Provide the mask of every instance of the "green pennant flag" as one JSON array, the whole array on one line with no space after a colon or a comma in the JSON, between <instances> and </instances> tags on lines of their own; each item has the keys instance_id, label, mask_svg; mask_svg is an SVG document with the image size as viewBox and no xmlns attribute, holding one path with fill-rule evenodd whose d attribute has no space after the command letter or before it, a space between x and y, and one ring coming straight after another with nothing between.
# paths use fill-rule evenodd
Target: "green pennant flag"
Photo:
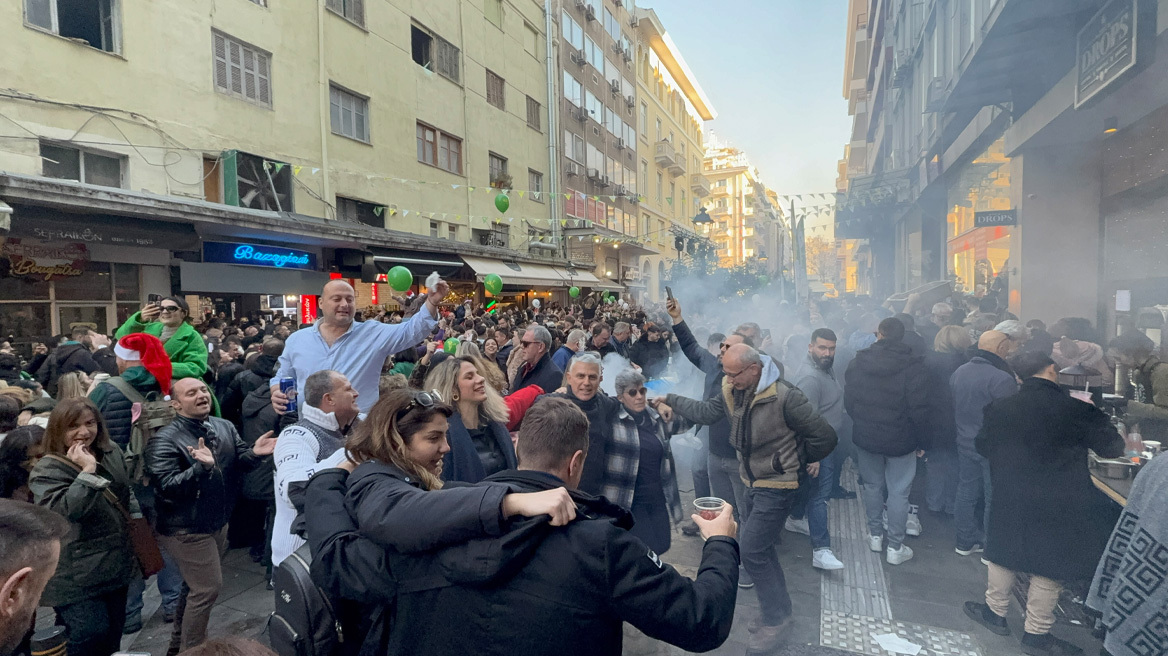
<instances>
[{"instance_id":1,"label":"green pennant flag","mask_svg":"<svg viewBox=\"0 0 1168 656\"><path fill-rule=\"evenodd\" d=\"M281 163L276 163L274 166L274 171L277 175L284 167L286 163L279 162Z\"/></svg>"},{"instance_id":2,"label":"green pennant flag","mask_svg":"<svg viewBox=\"0 0 1168 656\"><path fill-rule=\"evenodd\" d=\"M378 206L373 209L375 216L381 217L383 213L386 208L382 206Z\"/></svg>"},{"instance_id":3,"label":"green pennant flag","mask_svg":"<svg viewBox=\"0 0 1168 656\"><path fill-rule=\"evenodd\" d=\"M673 197L667 197L666 200L670 205L672 205L674 200Z\"/></svg>"}]
</instances>

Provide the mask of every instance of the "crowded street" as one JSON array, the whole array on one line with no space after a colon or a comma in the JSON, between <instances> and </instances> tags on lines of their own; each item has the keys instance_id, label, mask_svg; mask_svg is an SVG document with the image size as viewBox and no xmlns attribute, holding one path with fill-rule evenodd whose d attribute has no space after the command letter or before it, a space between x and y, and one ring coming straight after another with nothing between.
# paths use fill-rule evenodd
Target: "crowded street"
<instances>
[{"instance_id":1,"label":"crowded street","mask_svg":"<svg viewBox=\"0 0 1168 656\"><path fill-rule=\"evenodd\" d=\"M12 0L0 9L0 385L0 656L1168 656L1168 267L1168 0L379 0Z\"/></svg>"}]
</instances>

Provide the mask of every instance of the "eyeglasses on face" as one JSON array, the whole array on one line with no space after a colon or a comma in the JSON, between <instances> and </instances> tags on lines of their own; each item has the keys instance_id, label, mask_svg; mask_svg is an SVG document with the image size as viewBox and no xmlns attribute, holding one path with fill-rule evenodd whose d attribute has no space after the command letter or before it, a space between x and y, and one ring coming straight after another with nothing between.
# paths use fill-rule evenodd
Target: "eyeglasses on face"
<instances>
[{"instance_id":1,"label":"eyeglasses on face","mask_svg":"<svg viewBox=\"0 0 1168 656\"><path fill-rule=\"evenodd\" d=\"M729 378L734 379L751 367L748 366L736 372L731 372L723 370L724 375Z\"/></svg>"}]
</instances>

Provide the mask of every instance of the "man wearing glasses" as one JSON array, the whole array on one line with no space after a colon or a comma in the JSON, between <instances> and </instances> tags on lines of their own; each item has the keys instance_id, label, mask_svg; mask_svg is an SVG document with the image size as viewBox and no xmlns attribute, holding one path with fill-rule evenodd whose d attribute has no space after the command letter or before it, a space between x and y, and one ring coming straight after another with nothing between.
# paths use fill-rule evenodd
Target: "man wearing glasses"
<instances>
[{"instance_id":1,"label":"man wearing glasses","mask_svg":"<svg viewBox=\"0 0 1168 656\"><path fill-rule=\"evenodd\" d=\"M353 287L343 280L332 280L323 287L320 304L322 316L311 328L298 331L289 336L275 376L271 379L272 405L281 415L286 411L289 398L280 391L279 379L286 377L296 378L296 390L304 389L308 377L317 371L332 370L344 376L358 393L358 404L362 414L367 414L379 398L379 383L382 366L388 356L421 343L436 324L439 304L449 290L448 284L441 279L430 291L422 308L408 320L400 324L384 324L378 321L355 322L356 301Z\"/></svg>"},{"instance_id":2,"label":"man wearing glasses","mask_svg":"<svg viewBox=\"0 0 1168 656\"><path fill-rule=\"evenodd\" d=\"M800 471L808 464L819 461L831 453L837 442L835 430L815 410L802 392L780 378L780 371L773 361L746 344L735 344L726 349L722 358L723 379L721 393L704 402L671 394L657 408L668 416L670 410L695 423L709 425L726 418L730 428L729 441L739 455L741 477L753 505L740 535L742 563L755 582L762 617L750 623L749 653L771 651L781 642L790 624L792 612L791 601L775 548L798 492Z\"/></svg>"},{"instance_id":3,"label":"man wearing glasses","mask_svg":"<svg viewBox=\"0 0 1168 656\"><path fill-rule=\"evenodd\" d=\"M522 336L520 346L524 363L512 382L511 393L530 385L537 385L547 392L555 390L563 385L563 370L553 362L549 353L552 345L551 335L545 327L537 324L531 324Z\"/></svg>"}]
</instances>

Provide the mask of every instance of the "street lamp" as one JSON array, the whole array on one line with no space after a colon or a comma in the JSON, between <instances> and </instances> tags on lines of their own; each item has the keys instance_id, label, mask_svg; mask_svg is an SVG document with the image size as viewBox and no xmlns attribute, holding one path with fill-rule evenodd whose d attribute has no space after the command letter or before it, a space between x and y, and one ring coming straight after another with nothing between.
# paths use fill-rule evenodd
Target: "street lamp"
<instances>
[{"instance_id":1,"label":"street lamp","mask_svg":"<svg viewBox=\"0 0 1168 656\"><path fill-rule=\"evenodd\" d=\"M706 208L704 206L699 209L699 213L693 218L693 224L710 224L714 223L714 221L707 212Z\"/></svg>"}]
</instances>

